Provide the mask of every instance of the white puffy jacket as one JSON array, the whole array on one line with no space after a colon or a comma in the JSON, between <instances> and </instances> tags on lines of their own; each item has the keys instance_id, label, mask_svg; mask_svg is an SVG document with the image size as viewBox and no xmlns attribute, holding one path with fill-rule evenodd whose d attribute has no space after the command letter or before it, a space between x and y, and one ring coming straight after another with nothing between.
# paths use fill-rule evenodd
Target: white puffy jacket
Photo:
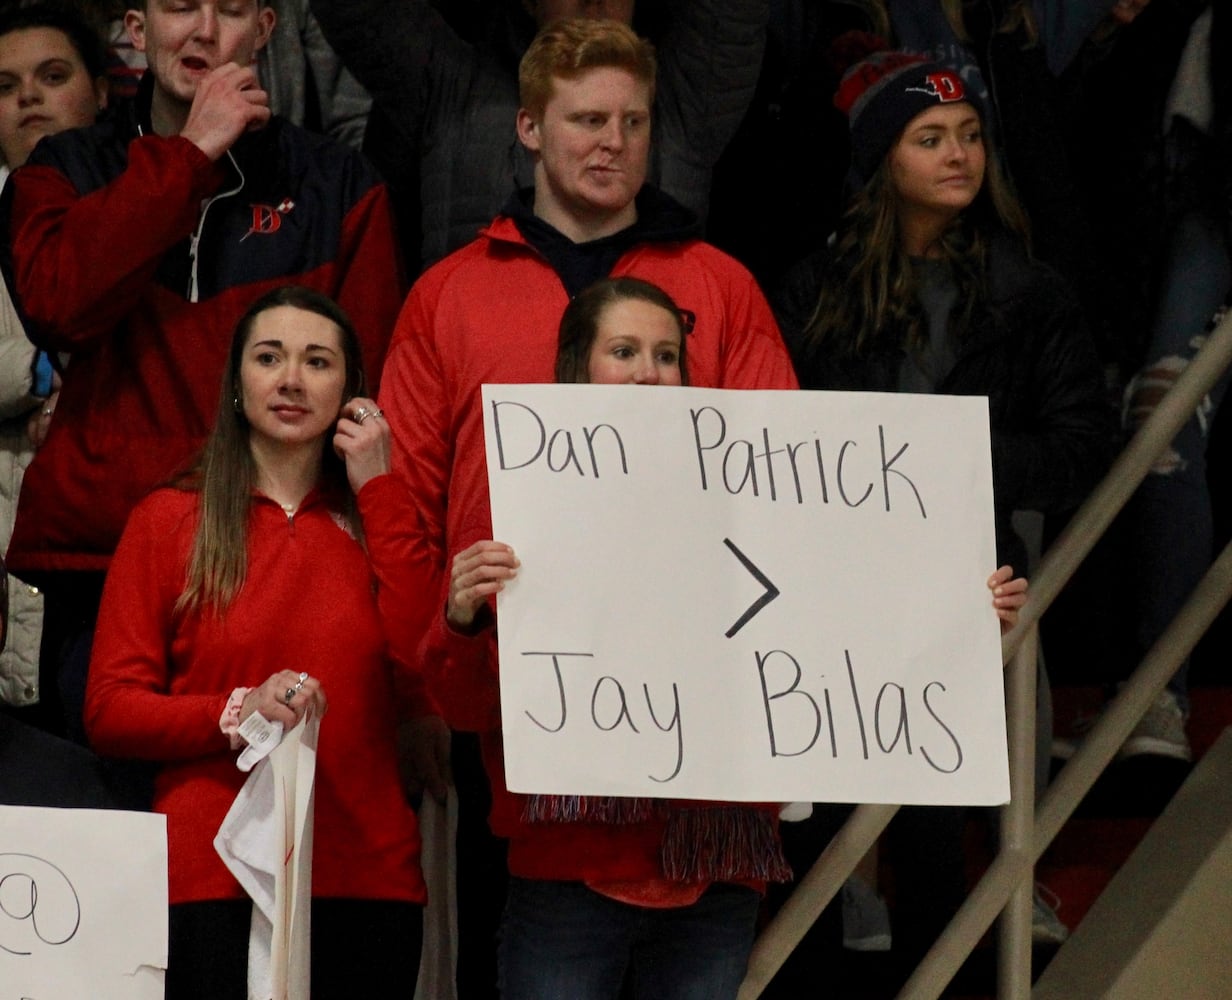
<instances>
[{"instance_id":1,"label":"white puffy jacket","mask_svg":"<svg viewBox=\"0 0 1232 1000\"><path fill-rule=\"evenodd\" d=\"M34 452L25 431L29 411L44 401L31 394L34 347L27 338L15 310L6 284L0 279L0 552L6 551L11 533L23 474ZM38 701L38 665L44 600L39 590L10 575L8 640L0 658L0 702L18 706L30 705ZM0 189L7 178L7 171L0 169Z\"/></svg>"}]
</instances>

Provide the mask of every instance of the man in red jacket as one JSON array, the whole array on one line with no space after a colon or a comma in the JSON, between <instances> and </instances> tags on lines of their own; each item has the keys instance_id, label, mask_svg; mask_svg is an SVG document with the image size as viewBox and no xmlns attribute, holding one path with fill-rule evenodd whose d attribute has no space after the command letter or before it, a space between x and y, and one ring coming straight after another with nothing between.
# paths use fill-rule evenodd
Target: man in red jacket
<instances>
[{"instance_id":1,"label":"man in red jacket","mask_svg":"<svg viewBox=\"0 0 1232 1000\"><path fill-rule=\"evenodd\" d=\"M102 577L130 510L145 493L190 462L214 418L230 332L249 304L273 286L294 282L316 288L341 302L360 332L369 372L378 372L403 288L386 189L359 154L272 116L252 64L274 25L274 9L262 0L150 0L126 16L130 37L149 62L135 101L89 127L44 139L6 189L3 228L11 240L11 282L32 339L64 359L63 386L47 439L26 474L8 558L11 570L47 592L42 691L61 689L69 734L79 734L81 696Z\"/></svg>"},{"instance_id":2,"label":"man in red jacket","mask_svg":"<svg viewBox=\"0 0 1232 1000\"><path fill-rule=\"evenodd\" d=\"M442 624L447 562L468 545L491 534L480 395L481 384L552 382L560 317L571 296L608 275L633 275L663 287L694 320L688 348L690 381L693 385L735 388L795 388L793 369L765 300L746 268L696 237L699 229L693 213L646 184L655 70L653 49L623 24L572 18L542 29L521 63L517 135L534 160L534 188L517 192L479 238L433 266L415 284L398 320L384 369L379 400L395 434L394 466L409 482L422 516L425 541L440 572L433 586L405 597L409 622ZM535 850L519 817L521 803L504 788L500 767L495 661L490 662L489 683L475 686L434 662L424 662L428 682L452 727L480 732L493 795L492 828L509 842L509 869L517 876ZM466 929L483 903L504 898L498 865L490 867L472 897L463 884L479 866L475 845L459 850L460 975L493 977L491 929L482 940L470 939ZM483 800L483 790L459 780L463 811ZM459 992L477 997L491 994L491 983L470 980ZM455 740L455 775L470 762L466 741Z\"/></svg>"}]
</instances>

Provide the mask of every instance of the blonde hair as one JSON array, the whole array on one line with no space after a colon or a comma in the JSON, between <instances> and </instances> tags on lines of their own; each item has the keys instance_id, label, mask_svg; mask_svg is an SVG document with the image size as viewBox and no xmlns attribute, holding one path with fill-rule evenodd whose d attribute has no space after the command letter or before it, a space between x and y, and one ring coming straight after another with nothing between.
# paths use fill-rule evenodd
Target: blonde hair
<instances>
[{"instance_id":1,"label":"blonde hair","mask_svg":"<svg viewBox=\"0 0 1232 1000\"><path fill-rule=\"evenodd\" d=\"M522 58L519 67L519 97L521 106L535 117L541 116L553 92L554 80L558 78L570 80L593 68L621 68L649 87L653 102L656 69L654 45L640 37L629 27L617 21L582 18L567 18L555 21L540 30Z\"/></svg>"}]
</instances>

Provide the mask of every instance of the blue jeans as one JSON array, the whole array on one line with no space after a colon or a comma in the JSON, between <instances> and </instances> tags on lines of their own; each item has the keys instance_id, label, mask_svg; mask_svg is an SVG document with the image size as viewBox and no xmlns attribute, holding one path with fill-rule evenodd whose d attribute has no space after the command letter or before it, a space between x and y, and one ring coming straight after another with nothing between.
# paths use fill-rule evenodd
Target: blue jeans
<instances>
[{"instance_id":1,"label":"blue jeans","mask_svg":"<svg viewBox=\"0 0 1232 1000\"><path fill-rule=\"evenodd\" d=\"M1135 579L1133 613L1135 647L1142 657L1180 609L1211 562L1213 542L1211 499L1207 485L1205 457L1208 433L1228 382L1226 372L1155 464L1126 508L1132 530ZM1147 363L1127 388L1127 425L1132 430L1144 421L1162 395L1198 351L1205 339L1204 331L1232 288L1232 266L1221 220L1201 212L1190 212L1180 218L1170 239ZM1188 709L1187 661L1168 684L1184 709Z\"/></svg>"},{"instance_id":2,"label":"blue jeans","mask_svg":"<svg viewBox=\"0 0 1232 1000\"><path fill-rule=\"evenodd\" d=\"M742 886L713 884L694 905L668 909L645 908L612 900L574 881L546 881L511 878L498 952L501 1000L616 1000L628 973L634 999L646 1000L734 1000L746 971L760 900L758 893Z\"/></svg>"}]
</instances>

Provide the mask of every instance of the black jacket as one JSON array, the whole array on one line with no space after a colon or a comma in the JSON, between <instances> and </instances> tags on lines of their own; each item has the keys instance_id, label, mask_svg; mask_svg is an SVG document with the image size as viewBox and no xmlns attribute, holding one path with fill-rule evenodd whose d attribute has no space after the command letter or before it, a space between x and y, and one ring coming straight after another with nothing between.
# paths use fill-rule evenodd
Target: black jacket
<instances>
[{"instance_id":1,"label":"black jacket","mask_svg":"<svg viewBox=\"0 0 1232 1000\"><path fill-rule=\"evenodd\" d=\"M1052 513L1067 511L1080 503L1106 470L1116 441L1115 421L1104 391L1101 367L1074 296L1062 278L1049 267L1029 259L1017 243L1007 238L994 241L990 253L988 294L938 391L955 395L986 395L989 400L993 477L999 559L1025 572L1025 551L1009 525L1011 512L1021 509ZM839 352L808 352L802 344L802 332L812 314L826 268L842 265L823 252L795 267L772 302L803 389L896 391L904 351L888 338L859 356L839 356Z\"/></svg>"}]
</instances>

